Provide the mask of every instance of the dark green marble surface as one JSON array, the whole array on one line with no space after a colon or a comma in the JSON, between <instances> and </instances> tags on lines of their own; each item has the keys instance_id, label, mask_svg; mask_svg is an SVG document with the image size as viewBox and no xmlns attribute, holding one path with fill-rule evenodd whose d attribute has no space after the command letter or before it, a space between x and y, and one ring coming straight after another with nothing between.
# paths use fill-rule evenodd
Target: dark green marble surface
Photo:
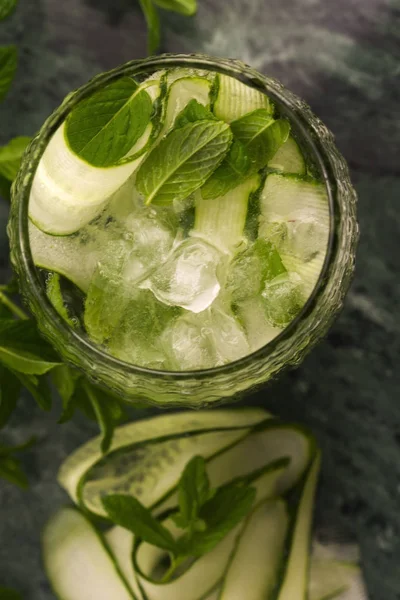
<instances>
[{"instance_id":1,"label":"dark green marble surface","mask_svg":"<svg viewBox=\"0 0 400 600\"><path fill-rule=\"evenodd\" d=\"M301 367L247 400L262 404L287 419L302 421L313 428L324 450L324 461L317 519L320 528L339 528L346 537L360 541L364 572L372 600L400 600L400 306L400 120L398 115L400 96L400 0L199 0L200 11L194 20L163 13L164 31L163 51L202 52L241 59L269 75L275 76L305 99L336 135L337 144L349 162L358 194L361 235L356 276L344 310L326 340L315 349ZM15 135L32 134L69 91L96 73L145 54L145 24L135 0L20 0L18 9L12 19L0 25L0 43L15 42L21 47L18 77L5 103L0 108L0 143ZM57 425L57 406L51 414L39 413L28 396L22 399L9 427L0 434L3 441L18 442L35 432L42 442L25 454L23 460L31 482L31 490L25 493L0 481L0 583L20 588L26 600L51 600L53 596L46 581L40 560L40 530L48 517L66 498L54 480L58 465L71 450L94 433L95 427L81 418L61 427ZM0 279L4 279L8 271L5 228L8 206L0 198Z\"/></svg>"}]
</instances>

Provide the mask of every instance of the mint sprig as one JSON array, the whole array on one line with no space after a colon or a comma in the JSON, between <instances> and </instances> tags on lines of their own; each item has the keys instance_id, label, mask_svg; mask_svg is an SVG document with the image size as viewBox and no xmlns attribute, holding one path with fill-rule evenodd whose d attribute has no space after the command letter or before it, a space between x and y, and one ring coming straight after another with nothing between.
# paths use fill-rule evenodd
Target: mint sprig
<instances>
[{"instance_id":1,"label":"mint sprig","mask_svg":"<svg viewBox=\"0 0 400 600\"><path fill-rule=\"evenodd\" d=\"M178 566L188 559L197 558L211 551L233 528L239 524L252 508L257 491L244 480L232 482L217 489L211 489L206 470L206 463L203 457L195 456L185 467L178 484L179 510L172 515L172 519L183 532L181 536L174 537L166 526L152 514L151 510L142 505L136 497L118 494L108 495L102 499L103 505L111 521L116 524L129 530L139 539L169 552L171 559L171 567L163 579L163 583L170 580Z\"/></svg>"},{"instance_id":2,"label":"mint sprig","mask_svg":"<svg viewBox=\"0 0 400 600\"><path fill-rule=\"evenodd\" d=\"M14 78L16 72L17 66L17 48L13 45L0 47L0 102L4 98L8 91Z\"/></svg>"},{"instance_id":3,"label":"mint sprig","mask_svg":"<svg viewBox=\"0 0 400 600\"><path fill-rule=\"evenodd\" d=\"M228 151L232 141L232 135L229 125L221 121L215 120L201 120L173 129L150 153L141 165L137 174L136 183L138 191L144 195L147 204L151 203L165 205L184 199L204 184L208 178L225 156Z\"/></svg>"},{"instance_id":4,"label":"mint sprig","mask_svg":"<svg viewBox=\"0 0 400 600\"><path fill-rule=\"evenodd\" d=\"M0 21L1 21L8 17L12 14L15 9L17 2L17 0L0 0Z\"/></svg>"},{"instance_id":5,"label":"mint sprig","mask_svg":"<svg viewBox=\"0 0 400 600\"><path fill-rule=\"evenodd\" d=\"M139 0L140 5L144 14L148 30L148 42L147 44L148 54L154 54L158 49L160 45L161 37L160 18L157 10L157 6L165 10L175 12L187 16L191 16L195 14L197 10L197 0Z\"/></svg>"},{"instance_id":6,"label":"mint sprig","mask_svg":"<svg viewBox=\"0 0 400 600\"><path fill-rule=\"evenodd\" d=\"M123 77L96 92L78 104L67 117L65 124L65 137L72 151L90 164L97 167L107 167L116 163L126 155L143 134L150 121L153 108L153 104L148 93L137 84L132 78Z\"/></svg>"},{"instance_id":7,"label":"mint sprig","mask_svg":"<svg viewBox=\"0 0 400 600\"><path fill-rule=\"evenodd\" d=\"M11 447L0 444L0 477L24 489L28 489L28 480L23 470L19 461L15 455L36 443L36 438L32 437L26 442L18 446Z\"/></svg>"}]
</instances>

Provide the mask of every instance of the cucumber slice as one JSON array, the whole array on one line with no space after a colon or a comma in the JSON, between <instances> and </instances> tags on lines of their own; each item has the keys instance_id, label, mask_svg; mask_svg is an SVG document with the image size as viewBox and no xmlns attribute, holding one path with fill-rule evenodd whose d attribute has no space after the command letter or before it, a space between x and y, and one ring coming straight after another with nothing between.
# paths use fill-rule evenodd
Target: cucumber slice
<instances>
[{"instance_id":1,"label":"cucumber slice","mask_svg":"<svg viewBox=\"0 0 400 600\"><path fill-rule=\"evenodd\" d=\"M316 217L325 223L329 223L329 206L326 188L324 184L316 181L295 176L270 173L267 177L260 200L261 217L265 220L269 220L273 218L280 217L283 219L289 219L297 210L309 211Z\"/></svg>"},{"instance_id":2,"label":"cucumber slice","mask_svg":"<svg viewBox=\"0 0 400 600\"><path fill-rule=\"evenodd\" d=\"M320 453L317 451L310 467L301 487L300 498L296 505L296 509L293 515L286 542L285 557L282 567L281 579L274 600L304 600L307 592L308 582L309 556L311 541L311 529L315 494L320 466Z\"/></svg>"},{"instance_id":3,"label":"cucumber slice","mask_svg":"<svg viewBox=\"0 0 400 600\"><path fill-rule=\"evenodd\" d=\"M257 175L248 179L222 197L210 200L203 199L200 191L196 193L195 224L191 233L202 236L215 246L224 250L230 252L244 240L244 230L246 221L248 204L250 196L257 190L260 184L260 177Z\"/></svg>"},{"instance_id":4,"label":"cucumber slice","mask_svg":"<svg viewBox=\"0 0 400 600\"><path fill-rule=\"evenodd\" d=\"M141 599L141 591L139 587L133 567L132 556L134 545L134 536L130 531L118 526L113 526L105 535L105 540L117 564L119 569L134 595L137 599Z\"/></svg>"},{"instance_id":5,"label":"cucumber slice","mask_svg":"<svg viewBox=\"0 0 400 600\"><path fill-rule=\"evenodd\" d=\"M243 526L242 523L231 531L215 548L195 561L180 577L168 583L155 582L148 576L164 556L165 552L146 543L140 543L134 555L134 567L140 588L145 600L200 600L209 595L220 581ZM175 528L172 522L163 522L174 534Z\"/></svg>"},{"instance_id":6,"label":"cucumber slice","mask_svg":"<svg viewBox=\"0 0 400 600\"><path fill-rule=\"evenodd\" d=\"M308 296L314 287L322 268L328 244L330 215L327 193L325 185L319 182L294 176L271 173L267 177L260 201L260 218L259 235L271 241L277 248L287 270L296 272L301 278L305 292Z\"/></svg>"},{"instance_id":7,"label":"cucumber slice","mask_svg":"<svg viewBox=\"0 0 400 600\"><path fill-rule=\"evenodd\" d=\"M262 502L253 512L248 519L233 556L223 582L220 600L264 600L270 597L276 583L279 564L281 559L289 520L285 503L281 500Z\"/></svg>"},{"instance_id":8,"label":"cucumber slice","mask_svg":"<svg viewBox=\"0 0 400 600\"><path fill-rule=\"evenodd\" d=\"M267 108L272 114L274 109L272 103L266 95L252 87L249 86L236 79L226 75L220 74L217 77L217 82L218 90L216 99L213 107L214 113L218 118L229 123L254 110L261 108Z\"/></svg>"},{"instance_id":9,"label":"cucumber slice","mask_svg":"<svg viewBox=\"0 0 400 600\"><path fill-rule=\"evenodd\" d=\"M260 498L283 494L297 483L303 474L309 463L315 450L315 442L306 431L296 426L284 424L274 419L270 419L259 425L241 441L222 452L208 462L207 470L212 486L216 487L270 465L270 470L266 470L259 483ZM290 459L289 465L282 468L278 462L285 458Z\"/></svg>"},{"instance_id":10,"label":"cucumber slice","mask_svg":"<svg viewBox=\"0 0 400 600\"><path fill-rule=\"evenodd\" d=\"M92 277L97 267L97 263L100 258L102 245L100 240L98 240L92 236L87 237L85 243L79 236L52 236L45 233L39 229L31 222L29 224L29 234L30 244L33 260L37 267L58 273L68 278L84 292L87 292Z\"/></svg>"},{"instance_id":11,"label":"cucumber slice","mask_svg":"<svg viewBox=\"0 0 400 600\"><path fill-rule=\"evenodd\" d=\"M262 409L253 409L186 412L162 415L133 423L117 428L115 432L110 452L123 451L135 447L139 449L147 442L180 435L205 431L234 428L238 428L238 437L240 437L246 429L266 419L269 415ZM85 505L84 482L90 471L102 458L101 447L101 436L98 436L84 445L68 457L61 467L58 476L58 480L72 498L74 502L78 503L81 497ZM162 472L165 468L164 462L158 466ZM101 506L98 513L103 515L104 511ZM93 510L93 505L87 507Z\"/></svg>"},{"instance_id":12,"label":"cucumber slice","mask_svg":"<svg viewBox=\"0 0 400 600\"><path fill-rule=\"evenodd\" d=\"M111 195L134 173L144 159L153 130L159 126L157 119L153 119L142 136L127 154L128 157L138 157L129 162L108 168L99 168L91 166L71 151L65 137L65 123L59 127L51 139L39 163L32 185L29 204L29 217L40 230L53 235L68 235L77 231L97 216L102 211ZM151 94L155 100L161 92L161 84L156 82L152 84L142 84Z\"/></svg>"},{"instance_id":13,"label":"cucumber slice","mask_svg":"<svg viewBox=\"0 0 400 600\"><path fill-rule=\"evenodd\" d=\"M45 568L55 594L62 600L131 600L136 597L130 591L100 535L85 517L75 509L64 508L51 518L44 531L42 543Z\"/></svg>"},{"instance_id":14,"label":"cucumber slice","mask_svg":"<svg viewBox=\"0 0 400 600\"><path fill-rule=\"evenodd\" d=\"M191 76L180 78L173 82L168 92L168 97L165 122L160 137L161 137L171 128L173 127L175 119L191 100L195 99L201 104L207 107L210 105L210 101L211 81L204 78Z\"/></svg>"},{"instance_id":15,"label":"cucumber slice","mask_svg":"<svg viewBox=\"0 0 400 600\"><path fill-rule=\"evenodd\" d=\"M297 143L291 135L287 140L278 150L268 164L269 168L278 170L283 173L297 174L301 176L306 175L306 164L300 149Z\"/></svg>"}]
</instances>

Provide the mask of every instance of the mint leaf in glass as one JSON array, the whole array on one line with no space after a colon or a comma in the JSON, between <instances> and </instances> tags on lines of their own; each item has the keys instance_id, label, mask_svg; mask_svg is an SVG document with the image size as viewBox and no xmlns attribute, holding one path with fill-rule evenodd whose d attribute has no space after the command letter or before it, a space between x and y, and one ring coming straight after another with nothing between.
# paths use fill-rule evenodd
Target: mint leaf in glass
<instances>
[{"instance_id":1,"label":"mint leaf in glass","mask_svg":"<svg viewBox=\"0 0 400 600\"><path fill-rule=\"evenodd\" d=\"M9 16L10 16L15 9L17 2L17 0L0 0L0 22Z\"/></svg>"},{"instance_id":2,"label":"mint leaf in glass","mask_svg":"<svg viewBox=\"0 0 400 600\"><path fill-rule=\"evenodd\" d=\"M64 302L62 294L61 287L60 274L53 272L48 275L46 282L46 292L49 299L58 313L71 327L75 327L76 323L70 316L67 308Z\"/></svg>"},{"instance_id":3,"label":"mint leaf in glass","mask_svg":"<svg viewBox=\"0 0 400 600\"><path fill-rule=\"evenodd\" d=\"M218 120L209 109L195 99L191 99L188 103L184 109L179 113L175 121L174 126L175 129L197 121L206 120Z\"/></svg>"},{"instance_id":4,"label":"mint leaf in glass","mask_svg":"<svg viewBox=\"0 0 400 600\"><path fill-rule=\"evenodd\" d=\"M139 0L146 22L148 30L148 40L147 44L148 54L152 56L158 48L160 44L161 33L160 28L160 21L158 13L154 5L152 0Z\"/></svg>"},{"instance_id":5,"label":"mint leaf in glass","mask_svg":"<svg viewBox=\"0 0 400 600\"><path fill-rule=\"evenodd\" d=\"M21 385L17 377L10 371L1 365L0 366L0 430L7 423L16 406L19 397Z\"/></svg>"},{"instance_id":6,"label":"mint leaf in glass","mask_svg":"<svg viewBox=\"0 0 400 600\"><path fill-rule=\"evenodd\" d=\"M41 375L47 372L60 363L60 360L50 345L45 342L38 332L35 323L30 320L24 320L16 321L12 319L2 319L0 322L0 363L14 371L30 375Z\"/></svg>"},{"instance_id":7,"label":"mint leaf in glass","mask_svg":"<svg viewBox=\"0 0 400 600\"><path fill-rule=\"evenodd\" d=\"M232 141L232 134L228 124L218 121L205 120L187 124L179 129L174 129L152 150L139 169L137 174L136 183L138 191L145 196L147 205L151 203L165 205L184 199L204 184L207 179L223 159L228 151Z\"/></svg>"},{"instance_id":8,"label":"mint leaf in glass","mask_svg":"<svg viewBox=\"0 0 400 600\"><path fill-rule=\"evenodd\" d=\"M251 163L246 147L238 139L234 139L230 149L226 157L221 164L206 182L200 191L204 199L213 199L224 195L230 190L239 185L250 171Z\"/></svg>"},{"instance_id":9,"label":"mint leaf in glass","mask_svg":"<svg viewBox=\"0 0 400 600\"><path fill-rule=\"evenodd\" d=\"M288 121L284 119L280 119L276 120L271 117L270 112L266 109L261 108L253 111L232 122L231 127L234 137L240 141L245 147L252 163L251 174L264 167L273 156L281 145L287 140L290 130L290 125Z\"/></svg>"},{"instance_id":10,"label":"mint leaf in glass","mask_svg":"<svg viewBox=\"0 0 400 600\"><path fill-rule=\"evenodd\" d=\"M4 98L8 91L14 78L17 66L17 51L16 46L12 45L10 46L6 46L0 47L0 101Z\"/></svg>"},{"instance_id":11,"label":"mint leaf in glass","mask_svg":"<svg viewBox=\"0 0 400 600\"><path fill-rule=\"evenodd\" d=\"M31 140L31 137L22 136L24 137L17 137L11 140L7 145L0 147L0 176L4 177L7 180L12 182L16 176L20 165L21 159L26 147Z\"/></svg>"},{"instance_id":12,"label":"mint leaf in glass","mask_svg":"<svg viewBox=\"0 0 400 600\"><path fill-rule=\"evenodd\" d=\"M143 506L135 497L117 494L105 496L102 500L105 509L112 522L130 531L136 536L146 542L175 554L177 553L177 544L172 535L152 514L150 510Z\"/></svg>"},{"instance_id":13,"label":"mint leaf in glass","mask_svg":"<svg viewBox=\"0 0 400 600\"><path fill-rule=\"evenodd\" d=\"M186 16L191 16L195 14L197 10L197 0L154 0L155 4L164 9L182 14Z\"/></svg>"},{"instance_id":14,"label":"mint leaf in glass","mask_svg":"<svg viewBox=\"0 0 400 600\"><path fill-rule=\"evenodd\" d=\"M144 89L140 89L137 83L129 77L123 77L96 92L91 96L78 104L67 117L65 127L65 136L72 151L92 165L98 167L106 167L112 165L125 156L142 135L150 121L153 105L150 96Z\"/></svg>"}]
</instances>

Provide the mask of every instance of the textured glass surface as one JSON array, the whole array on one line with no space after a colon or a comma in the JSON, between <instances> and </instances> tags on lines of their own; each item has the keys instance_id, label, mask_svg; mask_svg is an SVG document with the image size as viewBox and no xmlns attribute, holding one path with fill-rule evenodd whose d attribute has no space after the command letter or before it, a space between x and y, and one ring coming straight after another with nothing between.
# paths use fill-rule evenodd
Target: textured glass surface
<instances>
[{"instance_id":1,"label":"textured glass surface","mask_svg":"<svg viewBox=\"0 0 400 600\"><path fill-rule=\"evenodd\" d=\"M278 81L264 76L239 61L216 59L201 55L165 55L128 63L114 70L96 77L86 85L67 96L63 103L46 122L27 150L17 179L14 184L11 217L8 229L11 243L13 265L19 277L21 291L30 309L36 317L41 330L65 360L79 367L94 380L107 386L130 400L140 397L162 406L178 405L201 406L228 399L275 377L285 367L299 364L306 354L326 333L340 310L353 273L358 230L356 219L356 196L351 184L346 163L335 146L333 136L302 100L283 87ZM112 358L73 331L59 316L48 300L33 262L29 247L28 224L28 204L31 182L39 160L51 136L76 103L99 87L103 86L122 75L142 76L164 67L175 66L213 69L235 77L266 92L279 106L280 112L290 118L300 142L325 179L331 203L331 234L330 245L322 273L315 289L299 316L275 339L257 352L234 363L206 371L178 373L157 372L132 366Z\"/></svg>"}]
</instances>

